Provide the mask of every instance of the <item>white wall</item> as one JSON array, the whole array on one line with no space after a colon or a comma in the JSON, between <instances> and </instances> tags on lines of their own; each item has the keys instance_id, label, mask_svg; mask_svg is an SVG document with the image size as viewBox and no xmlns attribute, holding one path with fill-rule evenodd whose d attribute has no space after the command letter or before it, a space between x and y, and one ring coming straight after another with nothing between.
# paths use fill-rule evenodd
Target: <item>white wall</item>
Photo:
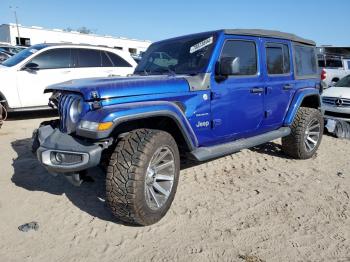
<instances>
[{"instance_id":1,"label":"white wall","mask_svg":"<svg viewBox=\"0 0 350 262\"><path fill-rule=\"evenodd\" d=\"M45 29L38 27L31 27L19 26L19 32L21 38L30 38L31 45L42 43L61 43L68 42L70 43L81 44L102 45L114 48L119 47L123 48L124 51L128 51L130 47L131 48L136 48L138 53L146 50L151 43L150 41L119 38L114 37L110 36L101 36L93 34L84 34L77 32L65 32L61 30L57 29ZM4 24L0 26L0 41L4 41L8 42L10 40L11 44L16 45L17 29L15 24Z\"/></svg>"},{"instance_id":2,"label":"white wall","mask_svg":"<svg viewBox=\"0 0 350 262\"><path fill-rule=\"evenodd\" d=\"M11 42L10 35L9 27L4 26L0 25L0 42Z\"/></svg>"}]
</instances>

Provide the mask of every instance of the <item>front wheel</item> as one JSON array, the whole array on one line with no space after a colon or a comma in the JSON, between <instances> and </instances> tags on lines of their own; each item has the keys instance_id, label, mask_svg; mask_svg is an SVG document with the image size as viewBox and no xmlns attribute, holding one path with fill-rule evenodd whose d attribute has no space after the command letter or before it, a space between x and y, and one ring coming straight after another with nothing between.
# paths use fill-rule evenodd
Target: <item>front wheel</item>
<instances>
[{"instance_id":1,"label":"front wheel","mask_svg":"<svg viewBox=\"0 0 350 262\"><path fill-rule=\"evenodd\" d=\"M308 159L312 157L315 153L320 145L323 133L324 127L324 123L322 115L320 111L316 109L312 108L300 107L291 127L291 134L283 138L282 139L282 147L284 152L288 155L294 158L299 159Z\"/></svg>"},{"instance_id":2,"label":"front wheel","mask_svg":"<svg viewBox=\"0 0 350 262\"><path fill-rule=\"evenodd\" d=\"M128 223L143 225L149 225L157 222L164 216L170 207L175 195L179 178L180 166L180 159L177 145L173 137L168 133L160 130L144 129L139 129L131 132L122 138L118 143L111 157L107 171L106 184L106 201L112 212L117 218Z\"/></svg>"}]
</instances>

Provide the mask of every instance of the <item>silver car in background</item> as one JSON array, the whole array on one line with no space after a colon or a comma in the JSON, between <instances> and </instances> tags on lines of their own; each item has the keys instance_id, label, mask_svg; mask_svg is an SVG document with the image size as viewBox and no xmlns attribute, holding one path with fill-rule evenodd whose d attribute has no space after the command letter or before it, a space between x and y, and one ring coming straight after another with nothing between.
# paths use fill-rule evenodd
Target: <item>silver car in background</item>
<instances>
[{"instance_id":1,"label":"silver car in background","mask_svg":"<svg viewBox=\"0 0 350 262\"><path fill-rule=\"evenodd\" d=\"M323 109L325 119L332 119L345 121L350 123L350 75L348 75L338 81L335 85L325 90L322 95L322 111Z\"/></svg>"}]
</instances>

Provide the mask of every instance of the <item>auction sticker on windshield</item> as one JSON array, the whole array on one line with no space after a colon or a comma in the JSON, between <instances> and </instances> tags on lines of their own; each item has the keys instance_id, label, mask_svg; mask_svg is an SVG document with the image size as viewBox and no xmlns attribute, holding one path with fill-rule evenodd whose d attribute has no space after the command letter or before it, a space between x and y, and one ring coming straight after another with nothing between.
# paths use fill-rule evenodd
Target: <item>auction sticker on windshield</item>
<instances>
[{"instance_id":1,"label":"auction sticker on windshield","mask_svg":"<svg viewBox=\"0 0 350 262\"><path fill-rule=\"evenodd\" d=\"M213 37L210 37L206 39L192 46L191 45L190 52L191 54L197 51L202 49L207 46L211 45L213 42Z\"/></svg>"}]
</instances>

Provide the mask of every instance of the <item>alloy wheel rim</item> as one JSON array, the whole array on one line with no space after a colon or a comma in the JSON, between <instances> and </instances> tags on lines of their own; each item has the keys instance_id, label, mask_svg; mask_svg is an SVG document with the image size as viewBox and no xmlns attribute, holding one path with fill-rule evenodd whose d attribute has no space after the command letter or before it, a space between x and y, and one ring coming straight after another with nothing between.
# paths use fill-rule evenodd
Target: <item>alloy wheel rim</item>
<instances>
[{"instance_id":1,"label":"alloy wheel rim","mask_svg":"<svg viewBox=\"0 0 350 262\"><path fill-rule=\"evenodd\" d=\"M314 150L318 144L318 142L320 138L321 127L320 123L318 119L313 119L308 125L305 132L304 141L305 147L308 153Z\"/></svg>"},{"instance_id":2,"label":"alloy wheel rim","mask_svg":"<svg viewBox=\"0 0 350 262\"><path fill-rule=\"evenodd\" d=\"M152 157L146 172L145 183L145 192L146 202L149 208L153 210L157 210L164 206L168 199L172 190L174 180L175 176L175 160L174 155L170 148L166 146L158 148Z\"/></svg>"}]
</instances>

